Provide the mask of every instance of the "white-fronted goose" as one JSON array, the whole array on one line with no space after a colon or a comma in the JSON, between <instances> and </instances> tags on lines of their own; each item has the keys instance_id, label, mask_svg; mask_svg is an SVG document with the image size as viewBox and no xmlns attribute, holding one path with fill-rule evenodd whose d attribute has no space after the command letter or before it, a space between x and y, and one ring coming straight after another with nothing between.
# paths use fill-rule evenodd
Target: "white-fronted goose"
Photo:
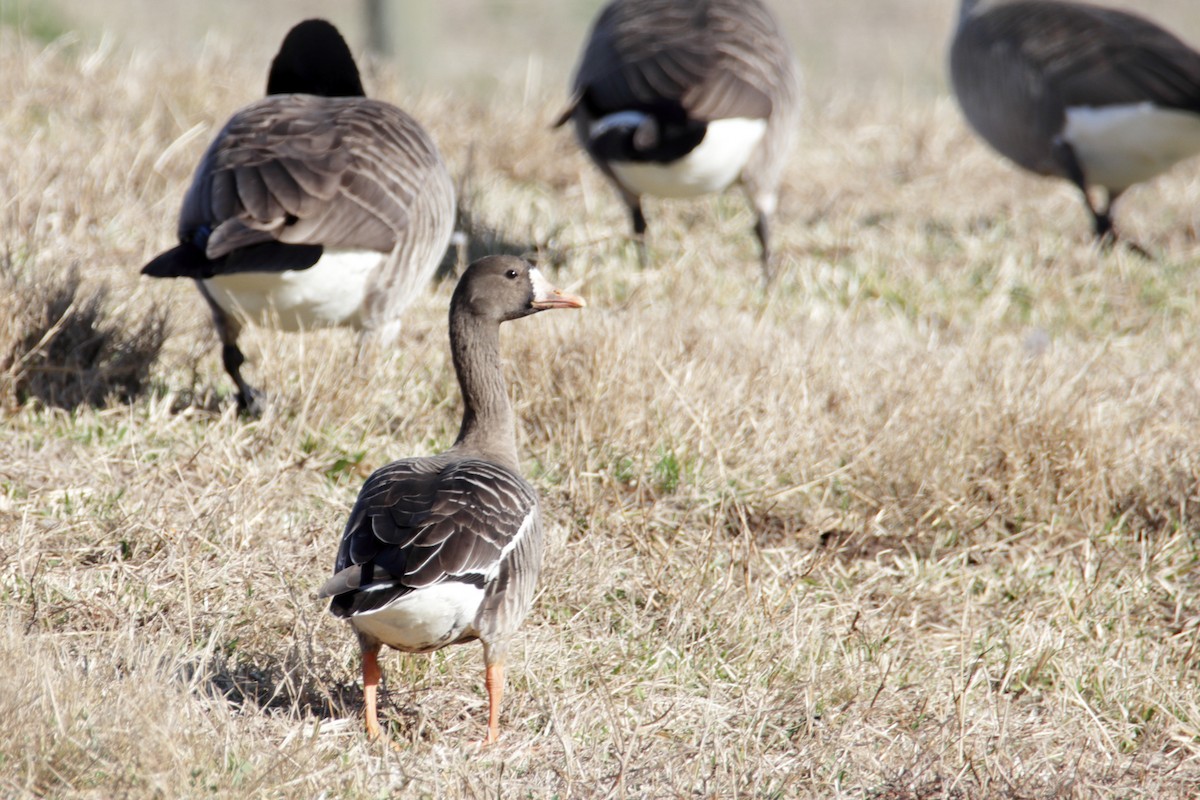
<instances>
[{"instance_id":1,"label":"white-fronted goose","mask_svg":"<svg viewBox=\"0 0 1200 800\"><path fill-rule=\"evenodd\" d=\"M577 136L587 153L616 187L630 210L635 237L642 253L646 223L641 204L641 196L686 197L721 191L739 178L757 214L755 230L761 244L764 276L770 275L769 223L775 210L784 162L791 148L799 114L798 69L773 15L760 0L615 0L603 8L595 22L574 77L572 99L556 125L573 119Z\"/></svg>"},{"instance_id":2,"label":"white-fronted goose","mask_svg":"<svg viewBox=\"0 0 1200 800\"><path fill-rule=\"evenodd\" d=\"M449 323L452 356L464 402L461 430L451 449L439 455L400 460L379 469L368 478L349 517L331 578L318 593L332 598L330 610L355 628L362 652L366 729L372 739L380 734L376 695L381 675L377 657L383 644L405 652L428 652L456 643L479 639L483 645L489 713L485 744L497 740L506 651L510 638L529 610L542 559L542 530L537 493L520 475L515 443L515 422L500 366L499 325L546 309L583 307L584 300L553 288L536 268L513 256L492 256L475 261L464 273L451 299Z\"/></svg>"},{"instance_id":3,"label":"white-fronted goose","mask_svg":"<svg viewBox=\"0 0 1200 800\"><path fill-rule=\"evenodd\" d=\"M291 329L349 324L389 343L399 332L399 316L430 279L449 243L455 214L453 184L433 141L415 120L391 104L365 98L357 68L345 41L331 23L309 19L290 30L271 66L266 97L235 113L204 154L184 199L178 227L180 244L153 259L141 272L154 277L193 277L211 309L223 348L223 364L238 387L238 402L244 409L257 410L256 392L240 375L244 357L236 342L246 320Z\"/></svg>"},{"instance_id":4,"label":"white-fronted goose","mask_svg":"<svg viewBox=\"0 0 1200 800\"><path fill-rule=\"evenodd\" d=\"M1031 172L1068 179L1081 190L1093 218L1096 235L1106 242L1115 238L1111 216L1113 203L1129 186L1148 179L1200 151L1200 54L1170 33L1146 19L1119 10L1056 0L963 0L950 54L950 72L955 94L970 125L997 151ZM1093 202L1088 189L1102 188L1107 195L1103 208Z\"/></svg>"}]
</instances>

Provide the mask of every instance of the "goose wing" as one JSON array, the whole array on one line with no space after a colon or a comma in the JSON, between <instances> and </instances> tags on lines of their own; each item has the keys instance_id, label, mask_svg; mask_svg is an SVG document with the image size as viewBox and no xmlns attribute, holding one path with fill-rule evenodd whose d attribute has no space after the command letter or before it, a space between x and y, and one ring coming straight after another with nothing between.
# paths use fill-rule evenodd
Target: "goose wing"
<instances>
[{"instance_id":1,"label":"goose wing","mask_svg":"<svg viewBox=\"0 0 1200 800\"><path fill-rule=\"evenodd\" d=\"M298 269L315 263L324 247L390 251L409 226L414 199L433 171L442 169L440 157L432 141L411 117L388 103L361 98L329 98L310 95L274 95L247 106L232 117L204 155L184 200L179 228L182 249L192 248L191 261L203 260L210 275L251 270ZM154 275L173 268L168 262L155 271L153 262L144 270Z\"/></svg>"},{"instance_id":2,"label":"goose wing","mask_svg":"<svg viewBox=\"0 0 1200 800\"><path fill-rule=\"evenodd\" d=\"M618 0L605 8L596 21L575 78L575 105L583 102L594 117L626 109L653 109L665 103L679 103L691 118L708 121L735 117L766 118L771 114L775 96L791 69L791 56L779 36L773 18L758 3L664 0L629 2Z\"/></svg>"},{"instance_id":3,"label":"goose wing","mask_svg":"<svg viewBox=\"0 0 1200 800\"><path fill-rule=\"evenodd\" d=\"M968 23L968 30L978 27L971 35L979 38L983 47L1016 49L1022 59L1036 68L1028 75L1057 94L1063 107L1151 103L1162 107L1200 112L1200 54L1169 32L1142 17L1114 9L1070 3L1042 3L1025 2L999 6Z\"/></svg>"},{"instance_id":4,"label":"goose wing","mask_svg":"<svg viewBox=\"0 0 1200 800\"><path fill-rule=\"evenodd\" d=\"M443 457L398 461L375 472L366 482L350 515L335 565L335 573L318 592L323 597L333 597L332 610L337 616L349 616L377 609L412 591L450 581L461 581L483 586L495 578L505 557L538 521L537 498L529 484L508 469L479 459L453 460Z\"/></svg>"}]
</instances>

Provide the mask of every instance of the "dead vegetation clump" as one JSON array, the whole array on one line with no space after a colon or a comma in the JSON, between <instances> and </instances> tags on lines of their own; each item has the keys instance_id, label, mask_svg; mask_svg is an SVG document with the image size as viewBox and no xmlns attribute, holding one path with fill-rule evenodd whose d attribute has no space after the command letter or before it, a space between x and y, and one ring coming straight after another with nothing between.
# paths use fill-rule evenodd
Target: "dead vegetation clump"
<instances>
[{"instance_id":1,"label":"dead vegetation clump","mask_svg":"<svg viewBox=\"0 0 1200 800\"><path fill-rule=\"evenodd\" d=\"M100 406L109 401L127 403L136 399L149 387L152 368L168 335L167 314L164 309L137 310L114 302L107 286L83 287L77 270L32 278L14 266L11 257L0 259L0 393L6 406L19 406L34 400L46 406L70 409L83 405Z\"/></svg>"}]
</instances>

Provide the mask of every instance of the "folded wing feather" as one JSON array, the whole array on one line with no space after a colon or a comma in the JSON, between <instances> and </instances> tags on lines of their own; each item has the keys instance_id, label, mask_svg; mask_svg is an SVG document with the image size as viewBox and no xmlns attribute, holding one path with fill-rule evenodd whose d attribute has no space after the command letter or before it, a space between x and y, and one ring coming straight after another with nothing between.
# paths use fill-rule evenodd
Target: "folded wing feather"
<instances>
[{"instance_id":1,"label":"folded wing feather","mask_svg":"<svg viewBox=\"0 0 1200 800\"><path fill-rule=\"evenodd\" d=\"M479 584L497 574L499 563L517 538L527 530L527 521L536 508L535 494L523 479L492 463L473 459L454 461L443 456L395 462L375 472L364 485L345 530L333 577L319 590L320 597L334 597L334 611L343 617L376 609L412 591L455 580ZM388 584L385 591L368 591L382 582Z\"/></svg>"}]
</instances>

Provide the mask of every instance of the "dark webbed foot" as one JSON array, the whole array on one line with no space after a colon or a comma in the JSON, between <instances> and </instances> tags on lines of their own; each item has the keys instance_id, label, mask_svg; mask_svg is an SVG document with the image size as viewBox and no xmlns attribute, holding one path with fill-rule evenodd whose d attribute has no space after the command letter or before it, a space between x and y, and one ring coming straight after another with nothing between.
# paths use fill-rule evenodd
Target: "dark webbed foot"
<instances>
[{"instance_id":1,"label":"dark webbed foot","mask_svg":"<svg viewBox=\"0 0 1200 800\"><path fill-rule=\"evenodd\" d=\"M1106 251L1110 250L1118 244L1136 255L1149 261L1156 261L1155 257L1148 251L1135 242L1119 236L1112 222L1110 215L1107 210L1102 213L1095 213L1095 230L1099 246Z\"/></svg>"},{"instance_id":2,"label":"dark webbed foot","mask_svg":"<svg viewBox=\"0 0 1200 800\"><path fill-rule=\"evenodd\" d=\"M222 352L222 358L224 367L238 388L237 400L240 413L256 418L261 416L265 407L265 399L262 394L247 383L241 375L240 368L246 359L236 344L231 343L223 345Z\"/></svg>"},{"instance_id":3,"label":"dark webbed foot","mask_svg":"<svg viewBox=\"0 0 1200 800\"><path fill-rule=\"evenodd\" d=\"M1121 244L1136 255L1148 261L1155 261L1157 260L1155 256L1135 242L1128 240L1121 240Z\"/></svg>"},{"instance_id":4,"label":"dark webbed foot","mask_svg":"<svg viewBox=\"0 0 1200 800\"><path fill-rule=\"evenodd\" d=\"M1114 245L1118 245L1133 253L1139 257L1152 262L1157 260L1154 255L1134 241L1117 236L1114 231L1108 235L1100 238L1099 243L1103 250L1111 250Z\"/></svg>"},{"instance_id":5,"label":"dark webbed foot","mask_svg":"<svg viewBox=\"0 0 1200 800\"><path fill-rule=\"evenodd\" d=\"M1119 237L1113 224L1112 215L1113 206L1124 189L1106 189L1107 196L1105 205L1102 209L1097 206L1088 190L1087 178L1072 146L1064 140L1059 139L1054 142L1054 155L1063 169L1066 177L1077 186L1081 193L1086 206L1093 217L1094 231L1101 247L1107 250L1119 241L1127 248L1139 256L1154 261L1153 256L1146 250L1134 242Z\"/></svg>"},{"instance_id":6,"label":"dark webbed foot","mask_svg":"<svg viewBox=\"0 0 1200 800\"><path fill-rule=\"evenodd\" d=\"M244 388L236 394L239 413L252 418L259 418L263 415L266 405L265 396L259 391L243 383Z\"/></svg>"}]
</instances>

